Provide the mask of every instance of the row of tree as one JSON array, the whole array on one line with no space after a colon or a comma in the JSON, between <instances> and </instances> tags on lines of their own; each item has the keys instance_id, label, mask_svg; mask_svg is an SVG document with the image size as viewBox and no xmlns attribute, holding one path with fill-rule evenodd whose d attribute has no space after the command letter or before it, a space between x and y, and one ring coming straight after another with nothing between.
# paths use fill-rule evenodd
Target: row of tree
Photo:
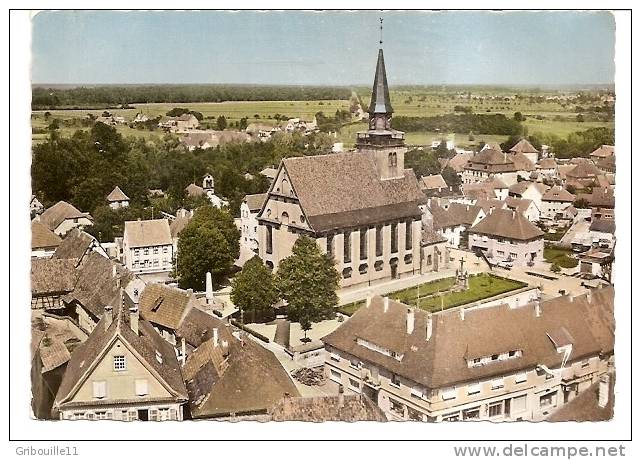
<instances>
[{"instance_id":1,"label":"row of tree","mask_svg":"<svg viewBox=\"0 0 641 460\"><path fill-rule=\"evenodd\" d=\"M67 88L33 87L32 92L32 109L37 110L71 107L106 106L134 103L180 103L242 101L251 101L342 100L348 100L352 92L347 88L319 86L273 86L208 84L206 85L135 85L119 86L115 85Z\"/></svg>"},{"instance_id":2,"label":"row of tree","mask_svg":"<svg viewBox=\"0 0 641 460\"><path fill-rule=\"evenodd\" d=\"M513 118L509 118L502 114L479 114L466 113L462 114L449 114L426 117L413 117L401 116L393 118L392 123L392 128L407 132L430 131L465 133L473 132L480 134L507 135L520 135L523 131L523 125L518 121Z\"/></svg>"}]
</instances>

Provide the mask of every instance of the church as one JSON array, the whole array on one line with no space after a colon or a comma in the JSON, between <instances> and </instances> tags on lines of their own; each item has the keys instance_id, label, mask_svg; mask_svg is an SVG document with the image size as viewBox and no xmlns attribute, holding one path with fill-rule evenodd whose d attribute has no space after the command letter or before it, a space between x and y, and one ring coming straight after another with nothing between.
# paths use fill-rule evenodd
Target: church
<instances>
[{"instance_id":1,"label":"church","mask_svg":"<svg viewBox=\"0 0 641 460\"><path fill-rule=\"evenodd\" d=\"M421 272L422 214L420 206L424 204L425 198L413 171L404 168L405 134L391 128L393 109L391 104L382 49L379 49L376 70L369 111L369 130L357 134L355 151L314 156L283 158L258 216L259 255L269 268L276 270L280 262L291 254L293 245L299 235L306 235L316 240L320 248L334 258L336 268L341 277L340 287L366 284L382 280L394 279Z\"/></svg>"}]
</instances>

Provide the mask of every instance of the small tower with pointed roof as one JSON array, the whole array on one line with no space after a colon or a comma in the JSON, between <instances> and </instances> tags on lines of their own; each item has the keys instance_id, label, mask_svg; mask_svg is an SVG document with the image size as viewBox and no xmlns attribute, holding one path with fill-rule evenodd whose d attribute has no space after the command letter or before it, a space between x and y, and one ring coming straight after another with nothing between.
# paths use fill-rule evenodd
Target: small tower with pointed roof
<instances>
[{"instance_id":1,"label":"small tower with pointed roof","mask_svg":"<svg viewBox=\"0 0 641 460\"><path fill-rule=\"evenodd\" d=\"M374 156L379 174L382 179L391 179L403 177L404 173L404 155L406 151L404 133L393 129L391 125L393 110L390 98L382 45L382 18L381 21L381 38L371 99L369 107L369 127L368 131L358 133L356 145L358 151L370 153Z\"/></svg>"}]
</instances>

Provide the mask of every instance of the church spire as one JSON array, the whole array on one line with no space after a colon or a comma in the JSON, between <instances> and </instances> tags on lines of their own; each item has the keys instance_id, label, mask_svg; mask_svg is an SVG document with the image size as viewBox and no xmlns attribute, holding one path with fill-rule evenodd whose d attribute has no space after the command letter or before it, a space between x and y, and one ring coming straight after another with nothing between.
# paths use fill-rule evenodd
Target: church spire
<instances>
[{"instance_id":1,"label":"church spire","mask_svg":"<svg viewBox=\"0 0 641 460\"><path fill-rule=\"evenodd\" d=\"M383 51L381 47L378 53L378 57L374 82L372 92L371 100L369 110L370 117L376 114L389 114L393 113L393 110L390 99L385 67Z\"/></svg>"}]
</instances>

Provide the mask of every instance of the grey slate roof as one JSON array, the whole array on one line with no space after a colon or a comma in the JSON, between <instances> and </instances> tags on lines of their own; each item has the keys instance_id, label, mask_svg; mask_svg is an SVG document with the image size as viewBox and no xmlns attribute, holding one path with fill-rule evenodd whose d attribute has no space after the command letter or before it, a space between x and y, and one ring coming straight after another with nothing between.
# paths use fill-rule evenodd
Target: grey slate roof
<instances>
[{"instance_id":1,"label":"grey slate roof","mask_svg":"<svg viewBox=\"0 0 641 460\"><path fill-rule=\"evenodd\" d=\"M377 113L385 114L389 113L393 113L393 110L390 99L383 54L383 50L379 49L374 82L373 86L371 99L368 111L371 115Z\"/></svg>"}]
</instances>

